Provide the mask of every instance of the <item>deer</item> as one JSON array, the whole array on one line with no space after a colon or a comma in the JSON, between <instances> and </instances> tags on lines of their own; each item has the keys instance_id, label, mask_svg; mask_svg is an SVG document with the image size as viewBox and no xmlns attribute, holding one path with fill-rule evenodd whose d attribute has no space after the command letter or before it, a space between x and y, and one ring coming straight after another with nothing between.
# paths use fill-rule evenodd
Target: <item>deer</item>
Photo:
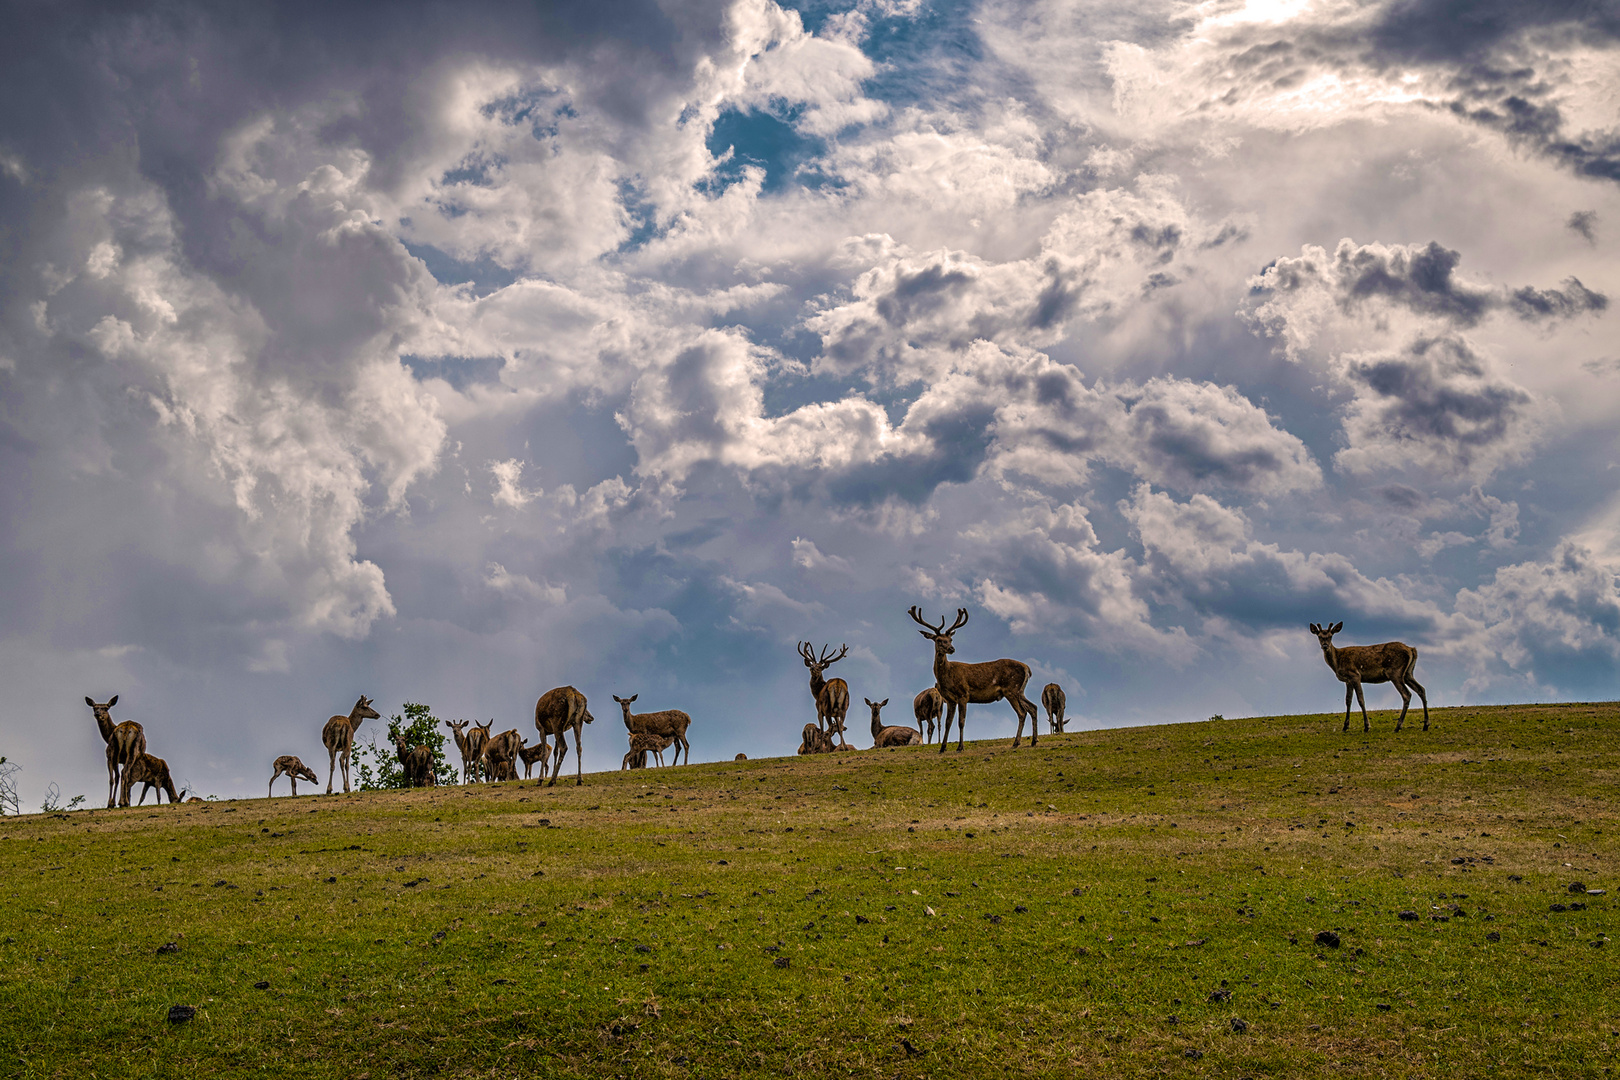
<instances>
[{"instance_id":1,"label":"deer","mask_svg":"<svg viewBox=\"0 0 1620 1080\"><path fill-rule=\"evenodd\" d=\"M474 724L468 729L469 722L464 720L446 722L451 729L462 763L462 782L466 784L481 776L481 763L483 747L494 720L485 725Z\"/></svg>"},{"instance_id":2,"label":"deer","mask_svg":"<svg viewBox=\"0 0 1620 1080\"><path fill-rule=\"evenodd\" d=\"M629 768L642 768L646 766L648 753L653 754L662 768L664 764L662 753L675 742L671 737L651 734L640 733L629 735L629 748L622 761L621 770Z\"/></svg>"},{"instance_id":3,"label":"deer","mask_svg":"<svg viewBox=\"0 0 1620 1080\"><path fill-rule=\"evenodd\" d=\"M955 652L952 640L954 633L968 622L968 609L960 608L954 624L946 630L943 616L938 626L928 623L917 606L909 608L909 615L926 629L919 632L933 642L935 650L934 667L937 688L947 708L943 725L940 753L944 754L953 716L958 722L958 753L964 748L966 707L971 703L990 703L1005 698L1018 716L1018 727L1012 747L1019 747L1026 715L1031 723L1030 746L1035 747L1038 739L1038 710L1022 693L1031 675L1030 667L1019 660L1005 659L970 664L951 661L946 658Z\"/></svg>"},{"instance_id":4,"label":"deer","mask_svg":"<svg viewBox=\"0 0 1620 1080\"><path fill-rule=\"evenodd\" d=\"M1360 706L1364 722L1364 734L1370 729L1362 688L1363 683L1392 683L1402 698L1403 705L1394 730L1399 733L1408 712L1412 690L1416 691L1421 700L1424 716L1423 731L1429 730L1426 691L1413 677L1417 656L1416 648L1396 640L1375 645L1335 647L1331 638L1344 627L1342 621L1326 627L1313 623L1308 627L1320 643L1325 661L1346 688L1344 732L1349 731L1352 693Z\"/></svg>"},{"instance_id":5,"label":"deer","mask_svg":"<svg viewBox=\"0 0 1620 1080\"><path fill-rule=\"evenodd\" d=\"M814 723L806 723L802 730L801 743L797 750L797 754L801 755L833 752L836 748L831 737Z\"/></svg>"},{"instance_id":6,"label":"deer","mask_svg":"<svg viewBox=\"0 0 1620 1080\"><path fill-rule=\"evenodd\" d=\"M535 725L543 744L549 736L555 736L556 742L552 755L550 787L555 785L567 752L565 735L570 728L574 733L577 765L576 785L582 785L582 755L581 742L583 726L594 722L584 695L571 686L550 689L538 699L535 710ZM543 773L536 786L546 781Z\"/></svg>"},{"instance_id":7,"label":"deer","mask_svg":"<svg viewBox=\"0 0 1620 1080\"><path fill-rule=\"evenodd\" d=\"M329 778L325 794L332 794L334 776L340 761L343 780L343 788L346 795L350 790L349 766L355 732L364 719L381 719L380 714L373 709L371 699L361 695L348 716L334 715L323 725L322 740L329 753Z\"/></svg>"},{"instance_id":8,"label":"deer","mask_svg":"<svg viewBox=\"0 0 1620 1080\"><path fill-rule=\"evenodd\" d=\"M549 764L550 746L543 740L534 746L524 746L519 749L518 754L524 765L524 779L530 779L532 767L537 760L540 764L541 772L540 778L544 781Z\"/></svg>"},{"instance_id":9,"label":"deer","mask_svg":"<svg viewBox=\"0 0 1620 1080\"><path fill-rule=\"evenodd\" d=\"M402 768L406 787L436 786L436 780L432 750L426 745L411 746L403 735L395 735L392 740L396 748L396 753Z\"/></svg>"},{"instance_id":10,"label":"deer","mask_svg":"<svg viewBox=\"0 0 1620 1080\"><path fill-rule=\"evenodd\" d=\"M167 794L171 805L181 801L182 795L177 793L167 764L165 760L143 752L138 757L134 765L126 771L127 781L131 788L136 782L144 785L135 805L142 805L147 794L155 788L158 790L157 801L161 805L163 794Z\"/></svg>"},{"instance_id":11,"label":"deer","mask_svg":"<svg viewBox=\"0 0 1620 1080\"><path fill-rule=\"evenodd\" d=\"M913 706L918 727L924 734L924 743L932 742L943 709L943 701L936 687L928 687L915 696Z\"/></svg>"},{"instance_id":12,"label":"deer","mask_svg":"<svg viewBox=\"0 0 1620 1080\"><path fill-rule=\"evenodd\" d=\"M919 730L903 726L887 726L883 724L880 715L881 709L888 704L889 699L885 698L882 702L874 702L869 699L863 699L871 710L871 730L875 749L885 747L922 745L922 736Z\"/></svg>"},{"instance_id":13,"label":"deer","mask_svg":"<svg viewBox=\"0 0 1620 1080\"><path fill-rule=\"evenodd\" d=\"M498 781L517 780L515 762L523 746L523 738L516 729L511 729L499 735L488 739L484 746L481 757L482 766L486 774L492 779Z\"/></svg>"},{"instance_id":14,"label":"deer","mask_svg":"<svg viewBox=\"0 0 1620 1080\"><path fill-rule=\"evenodd\" d=\"M130 795L130 770L146 749L144 730L140 724L129 720L114 725L109 710L118 703L118 695L114 695L107 703L96 703L87 695L84 700L92 710L95 721L106 745L106 758L109 777L108 809L117 806L128 806Z\"/></svg>"},{"instance_id":15,"label":"deer","mask_svg":"<svg viewBox=\"0 0 1620 1080\"><path fill-rule=\"evenodd\" d=\"M840 741L844 741L844 723L850 703L847 683L840 678L825 680L824 669L848 655L848 645L842 645L838 654L831 654L830 646L824 647L818 658L809 642L799 642L798 647L799 654L810 671L810 690L817 706L817 724L830 734L836 733Z\"/></svg>"},{"instance_id":16,"label":"deer","mask_svg":"<svg viewBox=\"0 0 1620 1080\"><path fill-rule=\"evenodd\" d=\"M685 733L691 722L690 716L681 710L673 709L641 714L632 714L629 707L640 695L635 693L628 698L612 697L621 706L626 727L631 734L652 734L671 738L676 745L673 764L680 764L682 748L686 750L686 761L690 765L690 745Z\"/></svg>"},{"instance_id":17,"label":"deer","mask_svg":"<svg viewBox=\"0 0 1620 1080\"><path fill-rule=\"evenodd\" d=\"M1050 733L1055 734L1064 734L1066 697L1061 687L1055 683L1048 683L1043 689L1041 697L1042 704L1047 711Z\"/></svg>"},{"instance_id":18,"label":"deer","mask_svg":"<svg viewBox=\"0 0 1620 1080\"><path fill-rule=\"evenodd\" d=\"M274 780L283 775L287 776L291 784L292 795L296 798L296 782L301 778L311 783L318 784L318 776L313 771L303 764L297 756L284 755L275 759L273 763L274 772L270 779L267 797L273 796Z\"/></svg>"}]
</instances>

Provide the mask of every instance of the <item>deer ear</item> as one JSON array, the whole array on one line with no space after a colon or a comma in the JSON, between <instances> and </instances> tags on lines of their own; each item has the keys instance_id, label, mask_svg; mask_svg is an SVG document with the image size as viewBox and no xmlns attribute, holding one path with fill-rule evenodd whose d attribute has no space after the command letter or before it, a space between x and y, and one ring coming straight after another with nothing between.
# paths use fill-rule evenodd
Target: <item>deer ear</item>
<instances>
[{"instance_id":1,"label":"deer ear","mask_svg":"<svg viewBox=\"0 0 1620 1080\"><path fill-rule=\"evenodd\" d=\"M885 698L882 702L878 703L878 707L884 707L889 703L889 699Z\"/></svg>"},{"instance_id":2,"label":"deer ear","mask_svg":"<svg viewBox=\"0 0 1620 1080\"><path fill-rule=\"evenodd\" d=\"M1314 634L1319 632L1319 626L1312 622L1309 626L1309 631Z\"/></svg>"},{"instance_id":3,"label":"deer ear","mask_svg":"<svg viewBox=\"0 0 1620 1080\"><path fill-rule=\"evenodd\" d=\"M86 696L85 699L86 705L94 708L95 704L90 696Z\"/></svg>"},{"instance_id":4,"label":"deer ear","mask_svg":"<svg viewBox=\"0 0 1620 1080\"><path fill-rule=\"evenodd\" d=\"M1330 629L1330 633L1335 633L1340 632L1343 628L1343 621L1338 621Z\"/></svg>"},{"instance_id":5,"label":"deer ear","mask_svg":"<svg viewBox=\"0 0 1620 1080\"><path fill-rule=\"evenodd\" d=\"M108 702L108 706L109 708L116 705L118 701L118 695L115 694Z\"/></svg>"}]
</instances>

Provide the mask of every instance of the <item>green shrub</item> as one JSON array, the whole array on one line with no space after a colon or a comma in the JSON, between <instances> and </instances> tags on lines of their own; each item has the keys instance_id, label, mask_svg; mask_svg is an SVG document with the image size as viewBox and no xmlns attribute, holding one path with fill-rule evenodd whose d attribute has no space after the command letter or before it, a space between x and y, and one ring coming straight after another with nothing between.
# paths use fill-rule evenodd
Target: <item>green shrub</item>
<instances>
[{"instance_id":1,"label":"green shrub","mask_svg":"<svg viewBox=\"0 0 1620 1080\"><path fill-rule=\"evenodd\" d=\"M394 743L395 737L403 737L411 746L424 745L432 751L435 779L438 784L456 784L458 777L457 769L446 761L444 750L445 737L440 729L440 720L432 715L430 706L407 701L402 707L404 716L397 714L390 716L385 738L379 741L374 734L368 742L356 745L354 755L358 789L363 790L399 789L407 786Z\"/></svg>"}]
</instances>

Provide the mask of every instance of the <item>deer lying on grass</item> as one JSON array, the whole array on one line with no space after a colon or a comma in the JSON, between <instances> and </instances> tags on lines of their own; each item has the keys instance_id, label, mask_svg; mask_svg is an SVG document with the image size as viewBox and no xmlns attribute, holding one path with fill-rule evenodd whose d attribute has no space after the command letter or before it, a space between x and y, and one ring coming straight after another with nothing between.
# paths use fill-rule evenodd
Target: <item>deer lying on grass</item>
<instances>
[{"instance_id":1,"label":"deer lying on grass","mask_svg":"<svg viewBox=\"0 0 1620 1080\"><path fill-rule=\"evenodd\" d=\"M540 777L542 781L546 778L549 762L550 748L547 742L543 740L534 746L525 746L519 749L518 755L524 766L524 779L530 779L532 767L537 760L540 764Z\"/></svg>"},{"instance_id":2,"label":"deer lying on grass","mask_svg":"<svg viewBox=\"0 0 1620 1080\"><path fill-rule=\"evenodd\" d=\"M318 777L313 771L303 764L297 756L284 755L277 758L273 763L274 771L270 779L267 797L273 796L274 780L283 775L287 775L291 783L292 795L296 797L296 782L301 778L318 785Z\"/></svg>"},{"instance_id":3,"label":"deer lying on grass","mask_svg":"<svg viewBox=\"0 0 1620 1080\"><path fill-rule=\"evenodd\" d=\"M937 728L939 719L943 710L943 701L936 687L928 687L914 697L914 716L918 724L918 729L923 732L925 744L931 742Z\"/></svg>"},{"instance_id":4,"label":"deer lying on grass","mask_svg":"<svg viewBox=\"0 0 1620 1080\"><path fill-rule=\"evenodd\" d=\"M906 726L886 726L882 723L880 715L881 709L889 703L887 698L882 701L874 703L869 699L863 699L871 710L871 730L875 749L884 747L922 745L922 737L920 731Z\"/></svg>"},{"instance_id":5,"label":"deer lying on grass","mask_svg":"<svg viewBox=\"0 0 1620 1080\"><path fill-rule=\"evenodd\" d=\"M332 793L334 775L340 761L345 794L350 791L349 765L355 732L364 719L380 719L380 714L371 707L371 700L361 695L348 716L333 715L323 727L322 740L329 753L329 776L326 794Z\"/></svg>"},{"instance_id":6,"label":"deer lying on grass","mask_svg":"<svg viewBox=\"0 0 1620 1080\"><path fill-rule=\"evenodd\" d=\"M142 805L148 792L158 788L157 803L161 804L163 794L167 794L171 805L181 801L181 795L177 793L167 764L165 760L143 752L137 759L133 767L127 771L128 783L131 787L136 783L144 785L135 805Z\"/></svg>"},{"instance_id":7,"label":"deer lying on grass","mask_svg":"<svg viewBox=\"0 0 1620 1080\"><path fill-rule=\"evenodd\" d=\"M436 786L436 781L432 750L425 745L411 746L403 736L395 736L393 740L397 756L402 768L406 787Z\"/></svg>"},{"instance_id":8,"label":"deer lying on grass","mask_svg":"<svg viewBox=\"0 0 1620 1080\"><path fill-rule=\"evenodd\" d=\"M938 626L925 622L917 605L908 610L912 618L926 629L919 632L935 644L934 670L937 688L947 707L939 752L944 753L953 717L958 723L958 752L964 748L966 706L971 703L989 703L1005 698L1013 708L1019 722L1012 747L1019 747L1026 716L1031 722L1031 747L1036 746L1038 737L1038 710L1022 693L1032 673L1027 665L1017 660L1005 659L970 664L951 661L946 658L955 652L952 642L953 633L967 623L969 616L967 609L959 609L955 623L947 631L943 618Z\"/></svg>"},{"instance_id":9,"label":"deer lying on grass","mask_svg":"<svg viewBox=\"0 0 1620 1080\"><path fill-rule=\"evenodd\" d=\"M629 738L629 748L622 761L621 770L629 768L645 768L647 763L647 755L652 753L661 768L665 764L661 753L672 745L674 740L666 736L646 734L632 734Z\"/></svg>"},{"instance_id":10,"label":"deer lying on grass","mask_svg":"<svg viewBox=\"0 0 1620 1080\"><path fill-rule=\"evenodd\" d=\"M87 695L84 702L91 708L100 733L106 744L106 756L109 779L108 807L121 806L129 806L130 790L129 772L146 748L144 731L140 724L128 720L114 725L110 717L110 709L118 703L118 695L114 695L107 703L96 703Z\"/></svg>"},{"instance_id":11,"label":"deer lying on grass","mask_svg":"<svg viewBox=\"0 0 1620 1080\"><path fill-rule=\"evenodd\" d=\"M806 723L802 730L801 743L797 750L797 754L802 755L834 752L837 748L830 735L813 723Z\"/></svg>"},{"instance_id":12,"label":"deer lying on grass","mask_svg":"<svg viewBox=\"0 0 1620 1080\"><path fill-rule=\"evenodd\" d=\"M690 764L690 746L685 734L692 720L684 711L673 709L641 714L632 714L629 707L640 695L636 694L628 698L613 696L615 701L621 705L627 730L632 734L649 734L670 737L676 745L674 763L678 765L681 759L681 750L685 748L687 764Z\"/></svg>"},{"instance_id":13,"label":"deer lying on grass","mask_svg":"<svg viewBox=\"0 0 1620 1080\"><path fill-rule=\"evenodd\" d=\"M1411 690L1415 690L1421 699L1424 716L1423 731L1430 729L1425 689L1412 677L1418 655L1415 648L1397 641L1368 646L1333 647L1332 636L1344 628L1342 621L1325 628L1314 623L1308 628L1319 640L1325 661L1346 688L1344 731L1349 731L1352 693L1360 706L1364 722L1364 732L1371 731L1361 686L1365 683L1391 682L1402 697L1403 705L1394 730L1400 731L1410 705Z\"/></svg>"},{"instance_id":14,"label":"deer lying on grass","mask_svg":"<svg viewBox=\"0 0 1620 1080\"><path fill-rule=\"evenodd\" d=\"M515 762L523 746L523 738L516 729L511 729L497 736L491 737L484 745L481 758L482 767L486 776L497 782L518 779Z\"/></svg>"},{"instance_id":15,"label":"deer lying on grass","mask_svg":"<svg viewBox=\"0 0 1620 1080\"><path fill-rule=\"evenodd\" d=\"M844 732L845 720L850 702L847 683L839 678L825 680L823 670L847 655L848 645L843 645L837 654L832 654L829 646L824 647L818 659L809 642L799 642L799 654L810 671L810 690L817 706L817 724L830 735L835 733L839 741L847 744Z\"/></svg>"},{"instance_id":16,"label":"deer lying on grass","mask_svg":"<svg viewBox=\"0 0 1620 1080\"><path fill-rule=\"evenodd\" d=\"M565 735L569 729L574 732L577 767L576 785L582 785L582 761L581 742L583 725L593 723L594 718L588 709L586 697L571 685L549 690L537 700L535 712L535 725L543 744L549 736L555 736L556 742L552 754L550 786L554 786L560 773L567 750ZM544 774L536 786L545 781Z\"/></svg>"},{"instance_id":17,"label":"deer lying on grass","mask_svg":"<svg viewBox=\"0 0 1620 1080\"><path fill-rule=\"evenodd\" d=\"M1048 715L1050 734L1064 734L1066 697L1061 687L1055 683L1048 683L1043 689L1041 699Z\"/></svg>"}]
</instances>

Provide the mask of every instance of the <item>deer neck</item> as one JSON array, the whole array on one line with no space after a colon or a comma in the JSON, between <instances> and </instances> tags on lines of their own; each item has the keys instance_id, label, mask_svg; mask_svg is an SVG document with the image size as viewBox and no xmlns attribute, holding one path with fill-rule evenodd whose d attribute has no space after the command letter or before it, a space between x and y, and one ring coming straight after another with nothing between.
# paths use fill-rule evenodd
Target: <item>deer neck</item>
<instances>
[{"instance_id":1,"label":"deer neck","mask_svg":"<svg viewBox=\"0 0 1620 1080\"><path fill-rule=\"evenodd\" d=\"M110 712L97 709L93 711L94 718L104 742L111 742L115 728L110 718Z\"/></svg>"},{"instance_id":2,"label":"deer neck","mask_svg":"<svg viewBox=\"0 0 1620 1080\"><path fill-rule=\"evenodd\" d=\"M810 687L813 697L819 699L820 695L826 684L826 680L821 670L813 669L812 668L810 676Z\"/></svg>"},{"instance_id":3,"label":"deer neck","mask_svg":"<svg viewBox=\"0 0 1620 1080\"><path fill-rule=\"evenodd\" d=\"M884 726L878 713L874 711L872 716L871 725L871 732L874 740L880 735Z\"/></svg>"},{"instance_id":4,"label":"deer neck","mask_svg":"<svg viewBox=\"0 0 1620 1080\"><path fill-rule=\"evenodd\" d=\"M947 677L951 663L945 650L945 646L941 643L936 643L936 651L933 670L938 684L943 685Z\"/></svg>"},{"instance_id":5,"label":"deer neck","mask_svg":"<svg viewBox=\"0 0 1620 1080\"><path fill-rule=\"evenodd\" d=\"M1324 659L1327 665L1336 673L1339 671L1338 658L1339 650L1329 642L1322 646Z\"/></svg>"}]
</instances>

